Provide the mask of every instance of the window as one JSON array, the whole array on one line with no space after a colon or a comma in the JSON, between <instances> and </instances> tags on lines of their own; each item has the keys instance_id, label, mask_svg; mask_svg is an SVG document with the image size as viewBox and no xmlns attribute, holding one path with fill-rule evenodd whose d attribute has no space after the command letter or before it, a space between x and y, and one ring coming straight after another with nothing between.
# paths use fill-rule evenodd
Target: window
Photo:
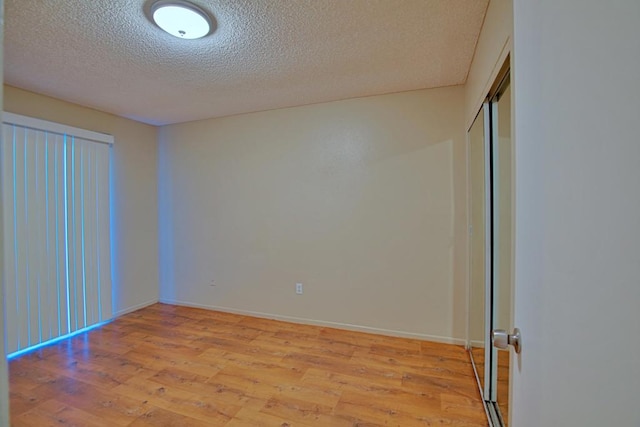
<instances>
[{"instance_id":1,"label":"window","mask_svg":"<svg viewBox=\"0 0 640 427\"><path fill-rule=\"evenodd\" d=\"M2 202L5 243L5 271L2 278L4 283L7 327L7 351L11 354L75 332L110 319L112 315L109 198L109 169L110 147L114 140L111 136L8 113L3 113L2 168Z\"/></svg>"}]
</instances>

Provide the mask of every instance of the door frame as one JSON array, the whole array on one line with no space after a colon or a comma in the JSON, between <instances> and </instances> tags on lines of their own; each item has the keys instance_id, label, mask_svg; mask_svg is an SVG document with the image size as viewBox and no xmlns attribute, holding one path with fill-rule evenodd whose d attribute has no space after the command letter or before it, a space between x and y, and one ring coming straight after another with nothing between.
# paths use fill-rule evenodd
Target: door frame
<instances>
[{"instance_id":1,"label":"door frame","mask_svg":"<svg viewBox=\"0 0 640 427\"><path fill-rule=\"evenodd\" d=\"M470 141L468 135L475 122L481 115L484 122L484 139L483 143L484 161L485 192L484 196L485 204L484 210L485 216L485 252L484 263L485 267L484 312L485 323L484 327L485 333L484 384L481 384L475 363L471 354L469 337L467 341L471 360L490 425L495 427L504 425L503 417L508 418L509 414L501 414L497 404L497 350L493 346L491 335L496 323L496 312L493 308L494 304L494 281L497 277L495 250L495 242L497 238L494 221L495 195L499 189L495 178L494 158L497 154L497 145L493 142L498 130L493 128L497 117L497 110L494 106L507 83L511 84L511 55L507 54L475 118L467 130L467 164L468 190L467 195L469 207L467 216L468 228L471 232L471 210ZM513 112L511 110L511 130L512 154L508 162L513 171L514 166L513 125ZM470 267L472 256L471 237L468 241L468 262ZM471 288L471 267L468 276L468 296L470 302ZM512 185L511 194L512 215L515 215L513 189L516 185ZM515 247L513 243L514 235L512 232L512 248L510 256L513 265ZM512 354L510 354L509 378L513 365ZM513 314L513 301L514 291L511 295L510 308ZM514 285L512 268L509 280ZM511 397L511 390L509 390L509 400ZM513 102L510 103L513 110Z\"/></svg>"}]
</instances>

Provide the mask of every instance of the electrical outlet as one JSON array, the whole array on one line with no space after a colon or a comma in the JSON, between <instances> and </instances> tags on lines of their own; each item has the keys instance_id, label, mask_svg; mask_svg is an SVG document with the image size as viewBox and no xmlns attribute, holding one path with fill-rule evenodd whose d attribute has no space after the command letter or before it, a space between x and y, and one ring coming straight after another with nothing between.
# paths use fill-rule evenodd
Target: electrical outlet
<instances>
[{"instance_id":1,"label":"electrical outlet","mask_svg":"<svg viewBox=\"0 0 640 427\"><path fill-rule=\"evenodd\" d=\"M296 288L295 286L296 294L303 294L303 284L301 283L296 283Z\"/></svg>"}]
</instances>

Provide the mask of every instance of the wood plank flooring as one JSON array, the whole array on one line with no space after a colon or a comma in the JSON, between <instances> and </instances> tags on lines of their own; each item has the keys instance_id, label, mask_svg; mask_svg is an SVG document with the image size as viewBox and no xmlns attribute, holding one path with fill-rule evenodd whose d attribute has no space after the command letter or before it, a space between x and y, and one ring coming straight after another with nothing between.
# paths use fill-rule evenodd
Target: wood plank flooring
<instances>
[{"instance_id":1,"label":"wood plank flooring","mask_svg":"<svg viewBox=\"0 0 640 427\"><path fill-rule=\"evenodd\" d=\"M212 311L161 304L156 304L121 317L102 327L29 353L10 361L10 401L13 426L143 426L306 427L447 426L470 427L486 426L487 422L468 356L463 347L275 321Z\"/></svg>"}]
</instances>

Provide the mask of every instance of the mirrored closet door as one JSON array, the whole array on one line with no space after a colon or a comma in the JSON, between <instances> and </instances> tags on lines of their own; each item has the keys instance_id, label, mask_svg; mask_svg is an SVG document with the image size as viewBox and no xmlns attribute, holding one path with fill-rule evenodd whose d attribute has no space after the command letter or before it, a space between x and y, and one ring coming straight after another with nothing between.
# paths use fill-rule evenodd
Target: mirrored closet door
<instances>
[{"instance_id":1,"label":"mirrored closet door","mask_svg":"<svg viewBox=\"0 0 640 427\"><path fill-rule=\"evenodd\" d=\"M512 306L513 224L512 217L513 201L512 174L513 170L511 130L511 89L508 71L502 76L478 114L468 133L469 201L470 259L469 332L468 347L480 388L492 426L508 425L509 381L510 353L508 349L499 349L492 345L491 330L511 331L512 325Z\"/></svg>"},{"instance_id":2,"label":"mirrored closet door","mask_svg":"<svg viewBox=\"0 0 640 427\"><path fill-rule=\"evenodd\" d=\"M489 344L487 332L491 322L486 318L490 311L486 311L487 288L486 284L490 281L490 241L487 237L490 230L490 203L487 185L489 181L489 168L485 167L489 155L488 146L485 142L485 113L489 114L486 103L475 120L468 134L468 140L470 204L470 272L469 335L468 345L481 389L486 390L485 378L490 366L485 364L485 349Z\"/></svg>"}]
</instances>

